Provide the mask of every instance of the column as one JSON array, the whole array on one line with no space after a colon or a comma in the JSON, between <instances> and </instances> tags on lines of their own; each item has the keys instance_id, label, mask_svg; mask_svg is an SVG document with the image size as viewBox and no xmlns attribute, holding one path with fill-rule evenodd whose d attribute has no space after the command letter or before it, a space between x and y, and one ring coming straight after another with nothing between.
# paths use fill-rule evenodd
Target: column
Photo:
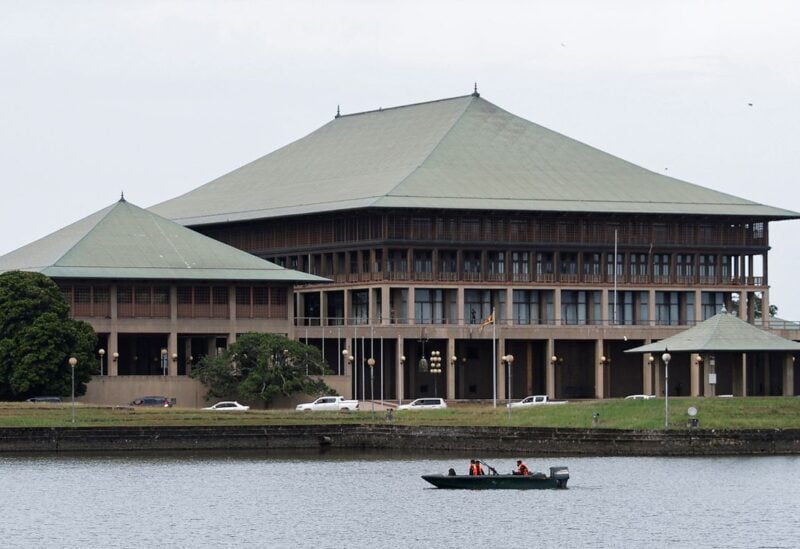
<instances>
[{"instance_id":1,"label":"column","mask_svg":"<svg viewBox=\"0 0 800 549\"><path fill-rule=\"evenodd\" d=\"M525 359L526 371L526 389L524 397L533 393L534 361L532 341L528 340L526 343L526 355Z\"/></svg>"},{"instance_id":2,"label":"column","mask_svg":"<svg viewBox=\"0 0 800 549\"><path fill-rule=\"evenodd\" d=\"M469 320L465 320L465 316L464 312L465 308L464 289L463 285L457 288L457 309L458 325L464 325Z\"/></svg>"},{"instance_id":3,"label":"column","mask_svg":"<svg viewBox=\"0 0 800 549\"><path fill-rule=\"evenodd\" d=\"M497 355L495 364L497 369L496 373L497 379L497 397L498 401L503 400L507 398L507 386L506 363L502 359L505 355L505 338L498 338L497 343Z\"/></svg>"},{"instance_id":4,"label":"column","mask_svg":"<svg viewBox=\"0 0 800 549\"><path fill-rule=\"evenodd\" d=\"M396 364L398 365L396 371L396 390L398 403L401 403L404 398L404 377L407 360L403 362L402 358L404 355L404 339L401 335L397 337L396 352Z\"/></svg>"},{"instance_id":5,"label":"column","mask_svg":"<svg viewBox=\"0 0 800 549\"><path fill-rule=\"evenodd\" d=\"M446 391L446 399L451 400L456 398L456 368L457 362L454 363L451 359L455 355L455 340L452 338L448 338L446 356L442 357L444 364L445 362L447 384Z\"/></svg>"},{"instance_id":6,"label":"column","mask_svg":"<svg viewBox=\"0 0 800 549\"><path fill-rule=\"evenodd\" d=\"M556 394L555 365L552 360L552 357L555 356L555 344L553 338L548 338L546 346L547 351L546 362L546 382L547 394L550 399L556 399Z\"/></svg>"},{"instance_id":7,"label":"column","mask_svg":"<svg viewBox=\"0 0 800 549\"><path fill-rule=\"evenodd\" d=\"M595 398L600 399L605 398L606 391L605 384L605 369L608 366L601 361L601 357L604 356L604 339L597 339L595 342L594 364L595 374Z\"/></svg>"},{"instance_id":8,"label":"column","mask_svg":"<svg viewBox=\"0 0 800 549\"><path fill-rule=\"evenodd\" d=\"M109 332L107 348L107 353L105 358L106 362L104 374L110 376L118 376L118 358L114 359L115 352L118 356L119 352L118 339L118 331L114 328Z\"/></svg>"},{"instance_id":9,"label":"column","mask_svg":"<svg viewBox=\"0 0 800 549\"><path fill-rule=\"evenodd\" d=\"M794 356L790 353L785 353L783 360L782 383L783 387L782 396L792 396L794 393Z\"/></svg>"},{"instance_id":10,"label":"column","mask_svg":"<svg viewBox=\"0 0 800 549\"><path fill-rule=\"evenodd\" d=\"M645 352L642 356L642 366L643 380L642 393L648 395L655 394L653 387L653 362L650 361L651 355ZM649 342L645 344L649 344Z\"/></svg>"},{"instance_id":11,"label":"column","mask_svg":"<svg viewBox=\"0 0 800 549\"><path fill-rule=\"evenodd\" d=\"M107 359L107 375L112 376L118 376L118 371L119 359L114 360L114 353L119 353L119 336L117 326L118 313L117 300L117 284L111 284L109 291L111 326L108 340Z\"/></svg>"},{"instance_id":12,"label":"column","mask_svg":"<svg viewBox=\"0 0 800 549\"><path fill-rule=\"evenodd\" d=\"M343 325L350 325L352 320L351 315L351 302L352 300L351 291L347 289L344 289L343 308Z\"/></svg>"},{"instance_id":13,"label":"column","mask_svg":"<svg viewBox=\"0 0 800 549\"><path fill-rule=\"evenodd\" d=\"M408 318L407 321L410 326L415 324L415 286L409 286L407 293L407 314Z\"/></svg>"},{"instance_id":14,"label":"column","mask_svg":"<svg viewBox=\"0 0 800 549\"><path fill-rule=\"evenodd\" d=\"M702 291L698 288L695 292L695 301L694 305L695 309L694 313L695 315L695 325L703 321L702 314Z\"/></svg>"},{"instance_id":15,"label":"column","mask_svg":"<svg viewBox=\"0 0 800 549\"><path fill-rule=\"evenodd\" d=\"M514 323L514 315L513 308L514 310L513 299L513 289L509 287L505 290L506 292L506 321L507 325L512 326Z\"/></svg>"},{"instance_id":16,"label":"column","mask_svg":"<svg viewBox=\"0 0 800 549\"><path fill-rule=\"evenodd\" d=\"M695 397L700 396L701 378L700 355L693 353L690 356L690 396Z\"/></svg>"},{"instance_id":17,"label":"column","mask_svg":"<svg viewBox=\"0 0 800 549\"><path fill-rule=\"evenodd\" d=\"M390 286L382 285L379 290L381 293L381 325L387 325L390 323L391 317L390 288L388 287Z\"/></svg>"},{"instance_id":18,"label":"column","mask_svg":"<svg viewBox=\"0 0 800 549\"><path fill-rule=\"evenodd\" d=\"M601 292L601 320L603 325L607 325L612 324L613 314L609 314L609 303L608 290L603 289Z\"/></svg>"},{"instance_id":19,"label":"column","mask_svg":"<svg viewBox=\"0 0 800 549\"><path fill-rule=\"evenodd\" d=\"M655 289L649 289L648 302L649 326L656 326L656 293Z\"/></svg>"},{"instance_id":20,"label":"column","mask_svg":"<svg viewBox=\"0 0 800 549\"><path fill-rule=\"evenodd\" d=\"M167 374L172 377L177 376L178 365L177 359L173 359L173 355L178 356L177 336L177 332L173 329L168 336L167 350L168 354L168 367Z\"/></svg>"},{"instance_id":21,"label":"column","mask_svg":"<svg viewBox=\"0 0 800 549\"><path fill-rule=\"evenodd\" d=\"M561 325L561 288L557 286L554 290L554 323L556 326Z\"/></svg>"}]
</instances>

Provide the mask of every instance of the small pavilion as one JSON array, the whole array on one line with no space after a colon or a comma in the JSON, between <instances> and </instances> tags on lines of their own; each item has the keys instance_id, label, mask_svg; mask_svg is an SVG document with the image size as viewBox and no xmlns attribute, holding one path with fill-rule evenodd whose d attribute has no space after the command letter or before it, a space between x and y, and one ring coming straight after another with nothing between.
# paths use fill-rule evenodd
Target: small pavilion
<instances>
[{"instance_id":1,"label":"small pavilion","mask_svg":"<svg viewBox=\"0 0 800 549\"><path fill-rule=\"evenodd\" d=\"M798 394L795 370L796 355L800 354L800 343L772 334L729 313L724 310L698 325L680 333L656 342L626 350L626 353L650 353L649 362L654 365L655 392L659 395L664 394L665 375L663 354L668 353L672 356L689 355L690 367L690 396L716 396L720 395L749 396L789 396ZM681 393L670 381L670 395Z\"/></svg>"}]
</instances>

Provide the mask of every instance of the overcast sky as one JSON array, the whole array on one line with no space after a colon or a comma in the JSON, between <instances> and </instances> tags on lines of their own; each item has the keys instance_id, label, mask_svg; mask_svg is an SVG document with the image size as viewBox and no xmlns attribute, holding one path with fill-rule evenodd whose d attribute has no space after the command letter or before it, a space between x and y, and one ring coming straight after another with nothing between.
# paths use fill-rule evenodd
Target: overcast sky
<instances>
[{"instance_id":1,"label":"overcast sky","mask_svg":"<svg viewBox=\"0 0 800 549\"><path fill-rule=\"evenodd\" d=\"M657 172L770 205L800 212L800 3L792 1L725 2L616 0L398 2L364 1L314 2L23 1L0 0L0 154L3 192L0 204L0 255L27 244L118 200L121 191L134 204L147 207L192 189L315 130L333 117L339 104L342 114L468 94L476 81L482 97L515 114ZM799 262L800 221L772 223L770 264L771 300L783 318L800 320L800 292L795 291Z\"/></svg>"}]
</instances>

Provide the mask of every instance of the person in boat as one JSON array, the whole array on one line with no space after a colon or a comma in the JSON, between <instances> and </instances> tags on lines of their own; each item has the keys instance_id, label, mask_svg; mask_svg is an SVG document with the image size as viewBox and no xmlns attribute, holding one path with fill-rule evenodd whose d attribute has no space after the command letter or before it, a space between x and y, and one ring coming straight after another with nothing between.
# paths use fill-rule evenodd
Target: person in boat
<instances>
[{"instance_id":1,"label":"person in boat","mask_svg":"<svg viewBox=\"0 0 800 549\"><path fill-rule=\"evenodd\" d=\"M472 459L470 463L469 476L479 476L485 474L479 460Z\"/></svg>"},{"instance_id":2,"label":"person in boat","mask_svg":"<svg viewBox=\"0 0 800 549\"><path fill-rule=\"evenodd\" d=\"M517 467L513 472L514 475L518 475L527 476L529 475L529 470L525 463L521 460L517 460Z\"/></svg>"}]
</instances>

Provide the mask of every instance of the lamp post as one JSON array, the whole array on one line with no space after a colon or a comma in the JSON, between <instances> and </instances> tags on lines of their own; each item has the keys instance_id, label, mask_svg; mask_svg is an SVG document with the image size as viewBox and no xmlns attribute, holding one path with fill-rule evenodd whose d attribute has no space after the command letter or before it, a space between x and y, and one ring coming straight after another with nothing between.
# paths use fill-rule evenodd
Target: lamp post
<instances>
[{"instance_id":1,"label":"lamp post","mask_svg":"<svg viewBox=\"0 0 800 549\"><path fill-rule=\"evenodd\" d=\"M667 348L665 346L665 351L662 355L662 359L664 363L665 369L664 380L665 378L665 428L668 428L669 423L668 419L669 413L668 397L669 393L668 382L668 369L671 358L671 354L669 353Z\"/></svg>"},{"instance_id":2,"label":"lamp post","mask_svg":"<svg viewBox=\"0 0 800 549\"><path fill-rule=\"evenodd\" d=\"M438 396L438 377L441 372L441 353L438 351L432 351L430 359L430 373L434 375L434 380L435 396Z\"/></svg>"},{"instance_id":3,"label":"lamp post","mask_svg":"<svg viewBox=\"0 0 800 549\"><path fill-rule=\"evenodd\" d=\"M514 361L514 355L509 354L501 358L506 362L507 367L508 387L508 408L509 420L511 417L511 411L512 389L512 365Z\"/></svg>"},{"instance_id":4,"label":"lamp post","mask_svg":"<svg viewBox=\"0 0 800 549\"><path fill-rule=\"evenodd\" d=\"M78 361L75 357L71 357L67 360L71 368L71 380L72 384L71 397L71 421L74 425L75 421L75 377L74 370L75 372L75 367Z\"/></svg>"},{"instance_id":5,"label":"lamp post","mask_svg":"<svg viewBox=\"0 0 800 549\"><path fill-rule=\"evenodd\" d=\"M99 373L102 378L103 375L103 359L106 352L103 348L98 349L99 359Z\"/></svg>"},{"instance_id":6,"label":"lamp post","mask_svg":"<svg viewBox=\"0 0 800 549\"><path fill-rule=\"evenodd\" d=\"M168 365L168 352L166 348L162 348L161 351L161 361L162 375L165 376L167 371Z\"/></svg>"},{"instance_id":7,"label":"lamp post","mask_svg":"<svg viewBox=\"0 0 800 549\"><path fill-rule=\"evenodd\" d=\"M374 404L374 366L376 361L372 356L366 361L369 367L370 373L370 391L372 414L374 418L374 411L375 413Z\"/></svg>"},{"instance_id":8,"label":"lamp post","mask_svg":"<svg viewBox=\"0 0 800 549\"><path fill-rule=\"evenodd\" d=\"M345 374L347 373L347 369L348 365L352 365L354 358L350 353L348 349L342 350L342 355L345 361ZM357 391L357 387L352 387L357 397L358 392Z\"/></svg>"}]
</instances>

